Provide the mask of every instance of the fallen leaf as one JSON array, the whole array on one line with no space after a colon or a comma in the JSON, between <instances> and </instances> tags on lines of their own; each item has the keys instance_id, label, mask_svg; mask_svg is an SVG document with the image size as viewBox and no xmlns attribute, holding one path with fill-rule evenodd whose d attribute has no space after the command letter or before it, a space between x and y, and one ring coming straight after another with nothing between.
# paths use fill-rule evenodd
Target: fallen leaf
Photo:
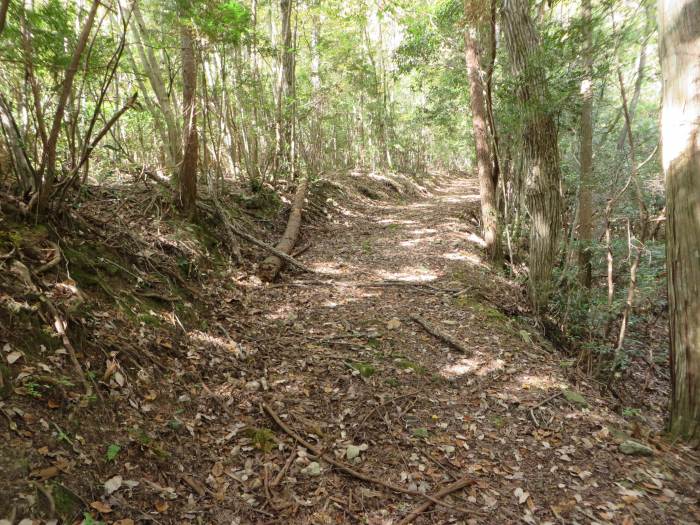
<instances>
[{"instance_id":1,"label":"fallen leaf","mask_svg":"<svg viewBox=\"0 0 700 525\"><path fill-rule=\"evenodd\" d=\"M224 468L221 462L216 462L213 466L211 471L212 475L216 478L221 477L223 474Z\"/></svg>"},{"instance_id":2,"label":"fallen leaf","mask_svg":"<svg viewBox=\"0 0 700 525\"><path fill-rule=\"evenodd\" d=\"M121 476L118 475L111 478L104 483L104 489L107 496L118 490L122 485L122 481L123 481Z\"/></svg>"},{"instance_id":3,"label":"fallen leaf","mask_svg":"<svg viewBox=\"0 0 700 525\"><path fill-rule=\"evenodd\" d=\"M13 364L21 358L22 358L24 354L22 352L18 351L11 351L6 357L6 359L9 364Z\"/></svg>"},{"instance_id":4,"label":"fallen leaf","mask_svg":"<svg viewBox=\"0 0 700 525\"><path fill-rule=\"evenodd\" d=\"M112 511L111 507L107 504L100 501L95 501L90 504L91 507L104 514L109 513Z\"/></svg>"},{"instance_id":5,"label":"fallen leaf","mask_svg":"<svg viewBox=\"0 0 700 525\"><path fill-rule=\"evenodd\" d=\"M60 471L56 466L52 466L32 471L30 475L32 477L37 478L43 481L54 477L58 475Z\"/></svg>"},{"instance_id":6,"label":"fallen leaf","mask_svg":"<svg viewBox=\"0 0 700 525\"><path fill-rule=\"evenodd\" d=\"M519 487L514 490L514 494L518 500L518 504L522 504L526 502L530 496L528 492L525 491L521 488Z\"/></svg>"}]
</instances>

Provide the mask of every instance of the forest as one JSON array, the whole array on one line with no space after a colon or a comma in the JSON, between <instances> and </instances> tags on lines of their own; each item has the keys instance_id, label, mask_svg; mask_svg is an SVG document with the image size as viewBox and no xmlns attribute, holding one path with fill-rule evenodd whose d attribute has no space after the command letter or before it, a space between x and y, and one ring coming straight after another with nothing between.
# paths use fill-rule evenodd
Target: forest
<instances>
[{"instance_id":1,"label":"forest","mask_svg":"<svg viewBox=\"0 0 700 525\"><path fill-rule=\"evenodd\" d=\"M700 524L700 0L0 0L0 525L271 524Z\"/></svg>"}]
</instances>

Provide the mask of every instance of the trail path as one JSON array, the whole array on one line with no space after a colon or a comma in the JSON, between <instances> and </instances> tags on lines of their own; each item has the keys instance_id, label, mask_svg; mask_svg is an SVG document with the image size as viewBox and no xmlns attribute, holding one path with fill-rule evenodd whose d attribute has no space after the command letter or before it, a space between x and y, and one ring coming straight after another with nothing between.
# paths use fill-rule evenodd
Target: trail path
<instances>
[{"instance_id":1,"label":"trail path","mask_svg":"<svg viewBox=\"0 0 700 525\"><path fill-rule=\"evenodd\" d=\"M631 425L612 411L611 399L602 398L593 380L573 375L565 356L544 343L527 321L502 314L503 307L516 314L520 291L484 265L475 226L468 220L479 204L475 180L446 179L418 200L391 203L368 200L344 209L336 223L312 234L314 244L300 259L334 278L287 273L278 284L251 289L245 307L248 320L237 325L231 335L256 354L234 371L221 364L221 372L204 379L212 392L243 424L221 428L218 442L208 444L201 468L214 464L209 484L219 488L229 510L213 510L212 520L227 524L238 515L242 523L398 523L426 500L397 493L346 475L322 460L317 466L259 407L264 401L296 432L332 456L373 477L419 492L435 493L456 480L469 477L469 485L446 499L450 507L432 506L420 515L415 523L698 523L697 458ZM465 356L425 331L409 317L415 314L459 339L472 353ZM624 455L617 448L627 432L654 450L652 458ZM244 424L273 431L273 436L242 431Z\"/></svg>"}]
</instances>

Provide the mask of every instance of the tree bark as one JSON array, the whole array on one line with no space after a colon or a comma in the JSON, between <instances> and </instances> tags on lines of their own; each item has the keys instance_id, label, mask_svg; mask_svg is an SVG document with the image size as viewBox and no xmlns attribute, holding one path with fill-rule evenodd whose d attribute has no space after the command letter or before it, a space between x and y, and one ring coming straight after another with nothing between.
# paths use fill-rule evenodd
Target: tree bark
<instances>
[{"instance_id":1,"label":"tree bark","mask_svg":"<svg viewBox=\"0 0 700 525\"><path fill-rule=\"evenodd\" d=\"M298 237L301 225L303 207L308 187L308 177L305 177L300 183L296 191L287 225L283 236L275 247L277 250L286 254L291 254ZM261 266L260 273L263 278L269 281L273 280L281 268L283 263L282 259L275 255L271 255L262 262Z\"/></svg>"},{"instance_id":2,"label":"tree bark","mask_svg":"<svg viewBox=\"0 0 700 525\"><path fill-rule=\"evenodd\" d=\"M585 42L583 51L584 69L584 77L581 83L582 102L580 128L580 169L578 235L578 277L582 286L590 288L592 281L591 250L591 244L593 236L592 210L593 156L592 109L593 105L592 92L592 71L593 65L591 19L591 0L582 0L582 27Z\"/></svg>"},{"instance_id":3,"label":"tree bark","mask_svg":"<svg viewBox=\"0 0 700 525\"><path fill-rule=\"evenodd\" d=\"M10 152L12 163L21 187L23 191L29 191L36 190L35 183L35 174L26 152L23 141L16 123L13 117L9 106L3 96L0 93L0 124L4 133Z\"/></svg>"},{"instance_id":4,"label":"tree bark","mask_svg":"<svg viewBox=\"0 0 700 525\"><path fill-rule=\"evenodd\" d=\"M552 291L552 270L554 265L561 225L560 208L560 172L556 125L548 108L551 101L548 95L545 70L538 55L540 48L539 38L529 12L529 0L504 0L502 12L504 34L517 86L517 95L522 113L522 122L526 164L526 194L528 207L531 218L529 256L529 289L531 302L536 311L545 309Z\"/></svg>"},{"instance_id":5,"label":"tree bark","mask_svg":"<svg viewBox=\"0 0 700 525\"><path fill-rule=\"evenodd\" d=\"M143 17L137 2L134 2L133 10L135 23L130 24L134 38L134 43L144 70L155 95L157 103L163 117L168 138L166 148L171 169L175 180L181 162L182 146L181 131L173 104L165 86L160 66L151 46L146 42L146 30ZM138 78L139 72L134 71Z\"/></svg>"},{"instance_id":6,"label":"tree bark","mask_svg":"<svg viewBox=\"0 0 700 525\"><path fill-rule=\"evenodd\" d=\"M658 8L661 73L663 84L661 121L662 141L662 163L666 178L667 200L667 255L670 332L670 362L672 382L670 429L673 434L696 443L700 442L700 88L700 2L696 0L659 0Z\"/></svg>"},{"instance_id":7,"label":"tree bark","mask_svg":"<svg viewBox=\"0 0 700 525\"><path fill-rule=\"evenodd\" d=\"M280 55L280 64L276 122L276 149L273 169L278 170L280 169L291 172L291 164L293 160L291 154L293 116L290 116L290 100L294 95L294 77L295 73L294 54L291 23L292 15L293 0L280 0L282 48Z\"/></svg>"},{"instance_id":8,"label":"tree bark","mask_svg":"<svg viewBox=\"0 0 700 525\"><path fill-rule=\"evenodd\" d=\"M5 27L6 23L6 19L9 6L9 0L0 0L0 34L2 33Z\"/></svg>"},{"instance_id":9,"label":"tree bark","mask_svg":"<svg viewBox=\"0 0 700 525\"><path fill-rule=\"evenodd\" d=\"M491 261L498 264L502 257L498 219L498 211L496 201L496 194L497 182L494 176L490 143L487 125L488 119L480 76L480 66L478 45L474 29L465 28L464 35L466 64L470 87L470 100L474 138L476 153L477 169L480 188L481 211L483 235L486 246L486 250ZM465 12L467 6L465 2Z\"/></svg>"},{"instance_id":10,"label":"tree bark","mask_svg":"<svg viewBox=\"0 0 700 525\"><path fill-rule=\"evenodd\" d=\"M182 161L178 176L178 184L177 199L185 214L191 218L195 215L197 191L198 147L197 112L196 85L197 81L195 51L192 27L186 21L180 28L182 63L183 95L183 130Z\"/></svg>"},{"instance_id":11,"label":"tree bark","mask_svg":"<svg viewBox=\"0 0 700 525\"><path fill-rule=\"evenodd\" d=\"M94 0L80 33L64 77L60 94L58 99L51 129L47 139L46 147L43 153L41 166L38 172L42 180L38 189L39 193L37 202L39 211L41 214L46 210L56 177L56 152L67 101L73 87L73 82L79 66L82 55L88 41L100 2L99 0Z\"/></svg>"}]
</instances>

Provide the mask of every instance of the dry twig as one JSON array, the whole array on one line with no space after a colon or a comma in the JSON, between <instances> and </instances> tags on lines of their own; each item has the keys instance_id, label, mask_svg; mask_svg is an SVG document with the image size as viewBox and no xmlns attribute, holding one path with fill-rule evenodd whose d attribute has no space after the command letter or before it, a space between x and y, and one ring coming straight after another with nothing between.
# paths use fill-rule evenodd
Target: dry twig
<instances>
[{"instance_id":1,"label":"dry twig","mask_svg":"<svg viewBox=\"0 0 700 525\"><path fill-rule=\"evenodd\" d=\"M260 406L261 410L268 414L282 430L299 443L325 462L337 468L344 473L361 480L390 490L394 492L427 499L434 504L442 506L459 512L468 513L471 511L453 506L446 503L433 496L399 486L370 476L366 474L353 469L347 465L326 454L320 449L302 438L284 422L280 418L269 405L262 403Z\"/></svg>"},{"instance_id":2,"label":"dry twig","mask_svg":"<svg viewBox=\"0 0 700 525\"><path fill-rule=\"evenodd\" d=\"M472 354L472 351L466 348L465 346L450 335L436 327L430 324L426 320L415 314L414 314L409 317L423 328L430 334L447 343L455 349L468 356Z\"/></svg>"}]
</instances>

